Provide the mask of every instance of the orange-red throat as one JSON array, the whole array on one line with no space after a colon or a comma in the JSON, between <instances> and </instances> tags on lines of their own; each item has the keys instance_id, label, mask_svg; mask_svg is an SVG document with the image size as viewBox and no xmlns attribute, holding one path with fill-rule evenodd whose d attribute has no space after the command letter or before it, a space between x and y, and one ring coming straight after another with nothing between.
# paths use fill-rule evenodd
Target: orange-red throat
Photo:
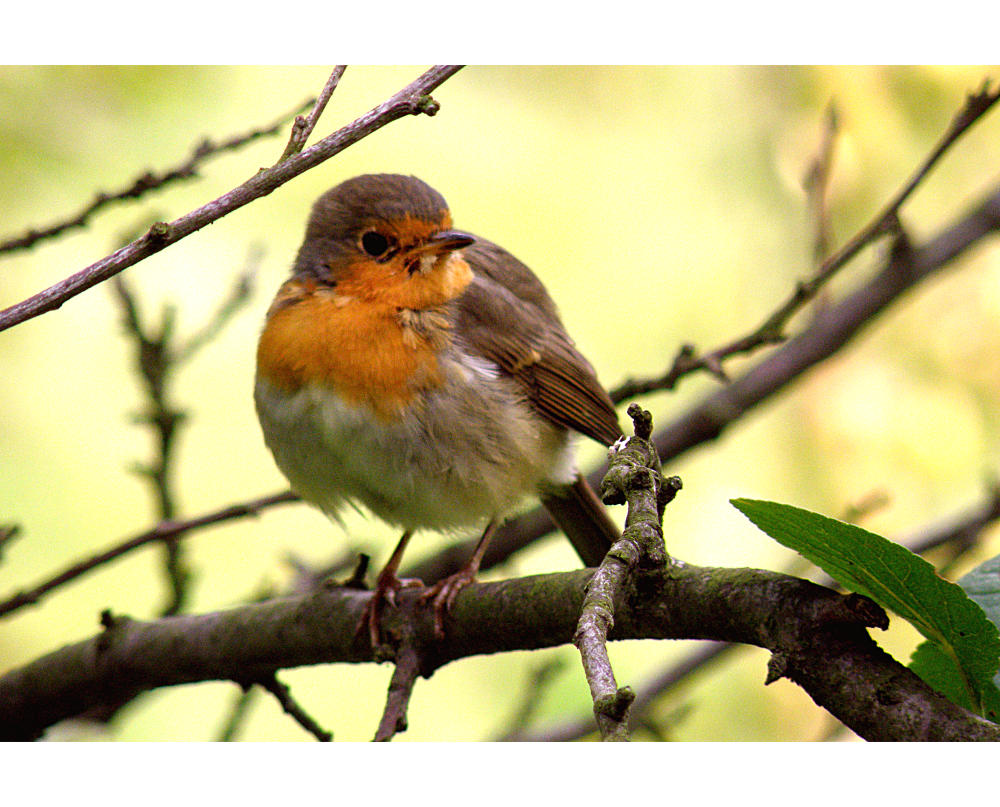
<instances>
[{"instance_id":1,"label":"orange-red throat","mask_svg":"<svg viewBox=\"0 0 1000 807\"><path fill-rule=\"evenodd\" d=\"M450 231L450 218L445 210L438 224L408 217L397 222L375 222L359 235L357 247L326 263L323 279L304 272L285 282L272 305L257 350L258 375L288 393L307 385L328 386L347 402L367 406L381 419L392 419L418 392L442 383L438 354L450 341L450 323L442 308L465 290L472 279L472 271L458 250L474 240L467 234Z\"/></svg>"}]
</instances>

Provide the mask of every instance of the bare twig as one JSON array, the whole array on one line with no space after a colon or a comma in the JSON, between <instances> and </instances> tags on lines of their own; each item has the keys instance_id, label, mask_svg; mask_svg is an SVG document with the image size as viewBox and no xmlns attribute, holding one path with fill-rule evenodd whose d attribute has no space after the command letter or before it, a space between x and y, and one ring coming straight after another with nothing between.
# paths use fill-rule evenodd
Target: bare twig
<instances>
[{"instance_id":1,"label":"bare twig","mask_svg":"<svg viewBox=\"0 0 1000 807\"><path fill-rule=\"evenodd\" d=\"M152 428L156 438L156 456L150 464L135 464L134 469L149 483L156 501L158 522L175 518L177 507L172 482L177 430L186 418L186 413L178 409L171 401L171 383L176 371L219 332L234 314L250 299L252 268L248 267L236 283L229 296L201 330L178 346L174 325L176 312L173 306L166 306L157 325L149 325L140 314L137 300L121 274L112 278L112 284L123 312L126 334L136 346L136 369L143 381L147 400L145 411L136 416L136 421ZM163 615L180 612L186 601L190 572L185 563L179 534L162 540L165 553L164 567L170 586L170 599L164 608Z\"/></svg>"},{"instance_id":2,"label":"bare twig","mask_svg":"<svg viewBox=\"0 0 1000 807\"><path fill-rule=\"evenodd\" d=\"M0 558L2 558L3 554L9 543L19 535L21 529L19 525L15 524L0 524Z\"/></svg>"},{"instance_id":3,"label":"bare twig","mask_svg":"<svg viewBox=\"0 0 1000 807\"><path fill-rule=\"evenodd\" d=\"M892 251L881 270L870 280L842 299L820 310L809 326L729 385L705 397L655 435L655 442L661 458L666 461L719 436L728 426L813 366L834 354L908 289L937 272L985 237L1000 229L1000 187L977 206L920 247L910 244Z\"/></svg>"},{"instance_id":4,"label":"bare twig","mask_svg":"<svg viewBox=\"0 0 1000 807\"><path fill-rule=\"evenodd\" d=\"M170 350L171 361L178 364L185 362L216 337L235 314L250 301L253 291L253 285L257 270L264 253L263 248L257 245L250 248L244 270L233 285L229 294L222 302L213 315L204 326L185 341Z\"/></svg>"},{"instance_id":5,"label":"bare twig","mask_svg":"<svg viewBox=\"0 0 1000 807\"><path fill-rule=\"evenodd\" d=\"M124 314L125 332L135 344L137 369L143 381L148 401L146 411L136 417L137 422L150 426L156 434L156 457L150 464L136 463L133 468L149 483L156 501L157 520L161 522L175 518L176 508L171 481L174 439L179 425L187 415L169 402L169 382L175 365L170 356L174 332L174 310L171 306L164 309L160 323L154 328L143 322L135 296L128 287L122 275L116 275L112 284ZM167 615L179 612L185 600L190 573L184 562L181 546L175 536L163 539L164 567L170 586L170 599L162 614Z\"/></svg>"},{"instance_id":6,"label":"bare twig","mask_svg":"<svg viewBox=\"0 0 1000 807\"><path fill-rule=\"evenodd\" d=\"M301 152L338 84L346 69L346 65L338 65L333 70L327 82L316 101L308 117L297 116L293 124L291 135L283 153L279 159L280 162L297 153Z\"/></svg>"},{"instance_id":7,"label":"bare twig","mask_svg":"<svg viewBox=\"0 0 1000 807\"><path fill-rule=\"evenodd\" d=\"M814 227L814 238L813 257L816 265L820 267L828 254L833 240L828 204L828 192L833 163L834 149L839 128L839 116L835 105L831 103L827 108L819 152L810 165L803 182Z\"/></svg>"},{"instance_id":8,"label":"bare twig","mask_svg":"<svg viewBox=\"0 0 1000 807\"><path fill-rule=\"evenodd\" d=\"M149 530L122 542L99 554L75 564L31 589L14 595L0 604L0 617L25 606L37 603L47 593L87 573L140 547L207 526L249 516L255 516L263 510L280 504L299 501L298 496L289 491L234 505L192 519L179 521L164 521Z\"/></svg>"},{"instance_id":9,"label":"bare twig","mask_svg":"<svg viewBox=\"0 0 1000 807\"><path fill-rule=\"evenodd\" d=\"M31 247L43 240L57 236L71 229L84 227L94 215L115 202L139 198L151 191L160 189L176 181L197 178L200 165L209 159L225 152L235 150L259 138L276 134L287 121L314 102L310 99L282 117L269 126L256 129L218 144L206 138L195 148L187 161L180 165L157 173L148 171L133 181L129 187L114 193L98 192L91 203L86 206L75 216L41 229L32 228L22 235L10 238L0 243L0 254L13 252Z\"/></svg>"},{"instance_id":10,"label":"bare twig","mask_svg":"<svg viewBox=\"0 0 1000 807\"><path fill-rule=\"evenodd\" d=\"M268 194L295 177L321 163L391 122L407 115L435 114L440 106L428 94L459 70L459 66L436 66L368 113L302 152L258 173L233 190L172 222L154 224L146 235L58 283L0 312L0 330L4 330L59 307L73 297L254 200Z\"/></svg>"},{"instance_id":11,"label":"bare twig","mask_svg":"<svg viewBox=\"0 0 1000 807\"><path fill-rule=\"evenodd\" d=\"M410 636L402 641L396 649L395 668L389 684L385 708L374 738L376 742L390 741L395 734L405 731L407 727L407 709L416 680L420 673L421 664L419 654Z\"/></svg>"},{"instance_id":12,"label":"bare twig","mask_svg":"<svg viewBox=\"0 0 1000 807\"><path fill-rule=\"evenodd\" d=\"M250 687L240 689L230 708L230 711L219 733L218 741L229 742L235 740L248 714L257 690Z\"/></svg>"},{"instance_id":13,"label":"bare twig","mask_svg":"<svg viewBox=\"0 0 1000 807\"><path fill-rule=\"evenodd\" d=\"M650 414L633 403L627 412L634 421L635 437L621 440L609 450L610 466L601 486L601 495L606 504L628 503L628 513L622 538L613 545L590 581L573 641L579 651L594 703L594 710L603 741L627 741L629 737L629 711L636 694L631 688L617 686L606 648L608 634L614 624L614 603L618 601L631 574L641 568L652 569L665 567L668 561L663 544L662 525L663 506L680 490L680 480L675 478L669 482L662 477L655 448L649 441L652 423Z\"/></svg>"},{"instance_id":14,"label":"bare twig","mask_svg":"<svg viewBox=\"0 0 1000 807\"><path fill-rule=\"evenodd\" d=\"M573 641L580 653L586 679L590 688L599 729L603 741L629 741L629 711L635 695L631 687L618 687L606 650L607 636L614 623L613 599L622 586L631 568L610 552L589 584L580 619Z\"/></svg>"},{"instance_id":15,"label":"bare twig","mask_svg":"<svg viewBox=\"0 0 1000 807\"><path fill-rule=\"evenodd\" d=\"M724 360L734 355L748 353L763 345L779 343L785 340L785 327L794 314L810 301L829 280L864 248L884 234L902 234L898 211L951 145L992 107L1000 97L1000 92L991 91L987 81L980 91L968 96L962 109L957 113L933 150L905 184L871 221L857 233L839 250L823 260L813 277L798 284L787 300L754 331L698 357L693 347L686 345L681 348L668 371L655 379L629 379L611 392L612 400L619 402L650 392L673 389L681 378L697 370L705 370L724 381L728 380L722 366Z\"/></svg>"},{"instance_id":16,"label":"bare twig","mask_svg":"<svg viewBox=\"0 0 1000 807\"><path fill-rule=\"evenodd\" d=\"M334 735L321 727L293 698L289 687L278 680L276 676L272 674L254 682L274 696L278 701L284 711L290 716L304 729L321 742L331 742Z\"/></svg>"}]
</instances>

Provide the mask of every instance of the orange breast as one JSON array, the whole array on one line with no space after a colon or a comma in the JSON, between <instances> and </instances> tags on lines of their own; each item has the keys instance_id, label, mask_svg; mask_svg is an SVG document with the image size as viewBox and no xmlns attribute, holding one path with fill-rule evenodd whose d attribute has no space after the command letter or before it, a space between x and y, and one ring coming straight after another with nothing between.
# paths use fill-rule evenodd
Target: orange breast
<instances>
[{"instance_id":1,"label":"orange breast","mask_svg":"<svg viewBox=\"0 0 1000 807\"><path fill-rule=\"evenodd\" d=\"M393 306L357 300L341 305L330 295L314 293L274 312L269 319L260 339L257 358L258 372L273 385L290 392L310 384L328 386L348 402L367 405L380 417L390 420L422 390L440 384L441 380L436 354L427 341L408 339Z\"/></svg>"}]
</instances>

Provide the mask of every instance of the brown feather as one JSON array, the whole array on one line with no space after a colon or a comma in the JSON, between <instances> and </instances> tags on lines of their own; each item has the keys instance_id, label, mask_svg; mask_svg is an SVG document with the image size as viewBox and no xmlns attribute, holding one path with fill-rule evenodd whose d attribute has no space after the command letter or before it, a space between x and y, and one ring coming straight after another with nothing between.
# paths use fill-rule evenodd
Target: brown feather
<instances>
[{"instance_id":1,"label":"brown feather","mask_svg":"<svg viewBox=\"0 0 1000 807\"><path fill-rule=\"evenodd\" d=\"M463 254L476 277L456 302L460 328L466 341L465 348L493 362L520 383L528 400L543 417L559 425L579 432L605 445L610 445L622 434L614 406L589 363L577 349L563 327L555 305L540 282L525 265L500 247L477 237L476 243L464 249Z\"/></svg>"}]
</instances>

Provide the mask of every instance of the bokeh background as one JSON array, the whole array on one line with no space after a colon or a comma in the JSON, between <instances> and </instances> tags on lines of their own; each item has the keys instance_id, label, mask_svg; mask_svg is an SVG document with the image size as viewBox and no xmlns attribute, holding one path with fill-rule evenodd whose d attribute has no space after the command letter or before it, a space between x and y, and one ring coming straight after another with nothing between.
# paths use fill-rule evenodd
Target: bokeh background
<instances>
[{"instance_id":1,"label":"bokeh background","mask_svg":"<svg viewBox=\"0 0 1000 807\"><path fill-rule=\"evenodd\" d=\"M176 480L181 515L194 515L285 488L261 440L251 400L255 342L269 299L289 269L313 198L339 181L362 172L412 172L448 198L456 224L502 244L536 270L560 305L568 327L609 388L629 377L660 373L684 341L709 349L755 327L811 269L812 227L801 180L819 145L825 108L835 100L842 123L830 195L835 241L840 244L876 212L928 152L968 92L999 71L987 67L469 68L435 91L440 114L397 121L339 156L125 273L149 318L175 304L181 333L193 333L205 322L259 249L253 300L175 379L175 402L190 414L178 440ZM666 469L683 477L685 489L666 513L670 552L692 563L786 569L796 558L753 528L727 502L733 496L771 498L837 516L874 497L882 502L861 523L882 534L902 538L981 500L1000 450L1000 250L989 242L905 298L843 351L747 417L716 443L693 451ZM146 485L130 468L154 455L150 434L131 419L144 400L111 288L98 286L54 311L0 335L0 520L22 526L0 562L0 599L153 524L156 512ZM143 172L181 164L204 136L218 141L269 124L323 87L329 67L163 68L0 68L1 238L72 215L99 190L117 191ZM354 545L369 549L381 566L397 536L375 520L349 516L345 530L300 504L191 535L185 546L194 572L191 611L221 609L292 581L290 557L318 565ZM564 662L535 699L535 729L590 714L589 695L573 648L463 660L418 683L403 740L490 740L509 730L540 664ZM653 719L673 718L663 736L681 740L810 740L828 737L832 721L789 681L764 687L767 654L747 647L656 704ZM235 186L281 154L288 128L280 135L210 161L196 179L106 211L85 228L1 260L0 306L10 305L102 257L153 219L174 220ZM0 622L0 672L95 632L102 608L144 619L157 615L167 595L157 548L147 548L100 570ZM935 233L993 187L1000 175L1000 114L995 111L963 139L904 209L903 221L917 242ZM234 684L211 683L152 692L135 702L106 733L63 727L55 737L206 741L217 737L239 692ZM301 704L340 740L369 740L377 724L391 671L388 665L330 665L282 673ZM351 67L321 121L313 141L384 100L419 74L417 67ZM694 643L626 642L610 648L619 682L636 685L693 651ZM255 699L238 736L253 740L307 740L270 698ZM565 541L556 535L487 577L576 568L577 561ZM699 376L642 401L663 424L718 383ZM865 279L883 246L864 253L829 290L830 298ZM896 618L880 643L905 662L918 639ZM448 539L425 533L412 544L410 560L438 550ZM581 463L589 469L603 460L601 448L581 444ZM993 528L977 558L1000 552L1000 532Z\"/></svg>"}]
</instances>

